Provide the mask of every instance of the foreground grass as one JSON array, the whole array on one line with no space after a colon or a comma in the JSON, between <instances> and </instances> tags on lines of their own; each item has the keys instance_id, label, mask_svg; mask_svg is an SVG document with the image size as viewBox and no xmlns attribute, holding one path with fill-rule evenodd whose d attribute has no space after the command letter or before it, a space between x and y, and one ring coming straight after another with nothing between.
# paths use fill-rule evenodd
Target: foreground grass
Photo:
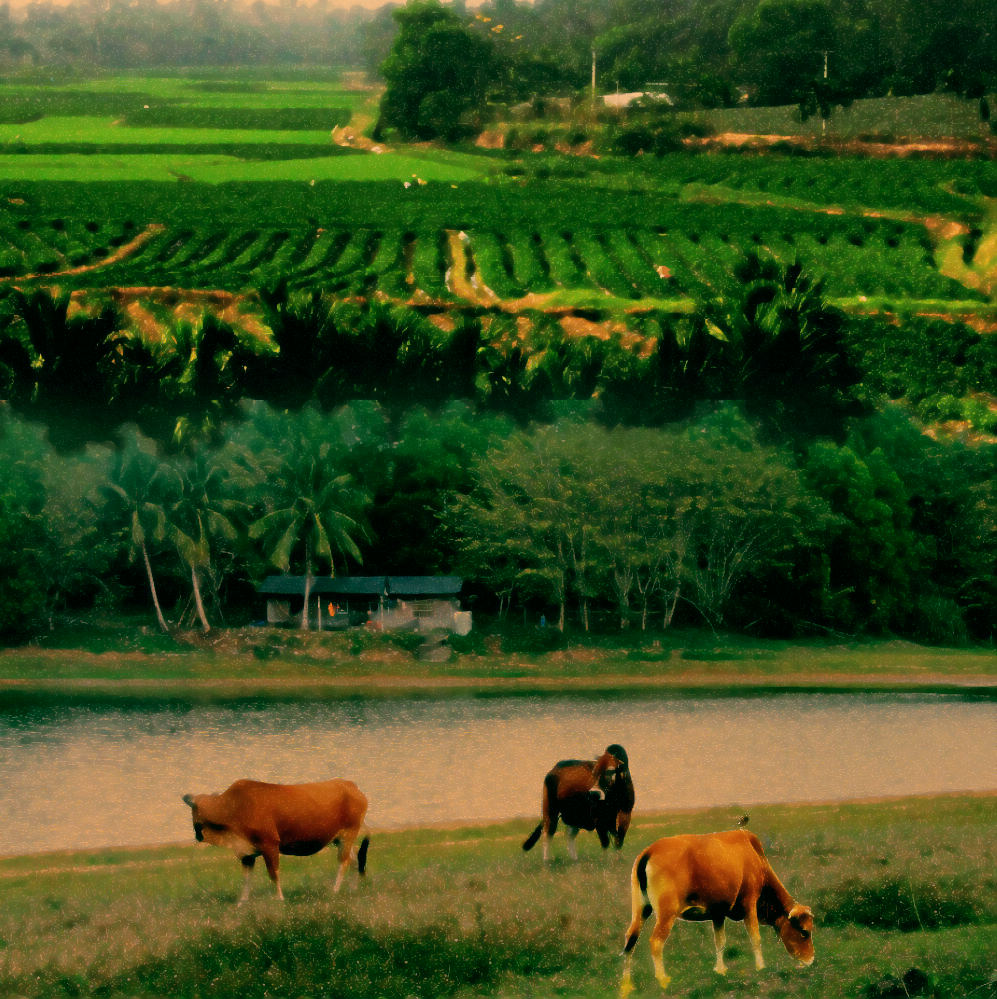
<instances>
[{"instance_id":1,"label":"foreground grass","mask_svg":"<svg viewBox=\"0 0 997 999\"><path fill-rule=\"evenodd\" d=\"M210 847L172 847L0 859L0 994L35 999L66 996L205 996L442 997L599 997L616 994L621 939L629 916L628 871L641 847L662 834L729 827L733 816L715 811L637 816L622 855L602 855L593 837L580 839L580 863L567 864L562 839L555 840L555 862L545 870L537 853L522 854L523 823L374 834L367 883L331 897L331 856L284 862L285 906L274 901L261 869L250 905L233 906L241 875L232 856ZM730 928L727 981L712 974L712 934L694 924L677 925L666 954L675 994L694 996L792 997L992 996L995 988L993 957L997 936L997 797L938 797L806 807L773 806L756 809L750 820L791 892L818 913L817 962L809 971L797 970L768 931L762 939L769 967L757 974L742 927ZM644 939L634 959L638 994L657 995Z\"/></svg>"}]
</instances>

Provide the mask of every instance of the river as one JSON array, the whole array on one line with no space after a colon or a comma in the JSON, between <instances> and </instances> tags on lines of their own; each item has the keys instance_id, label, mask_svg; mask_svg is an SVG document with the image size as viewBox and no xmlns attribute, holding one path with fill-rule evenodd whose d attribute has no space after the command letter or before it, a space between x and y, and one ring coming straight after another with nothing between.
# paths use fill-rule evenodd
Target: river
<instances>
[{"instance_id":1,"label":"river","mask_svg":"<svg viewBox=\"0 0 997 999\"><path fill-rule=\"evenodd\" d=\"M538 817L542 777L559 758L596 756L610 742L622 743L629 753L639 811L729 805L732 813L757 803L800 802L872 796L997 789L997 706L993 701L938 695L787 694L749 697L609 697L563 696L408 699L124 710L71 707L0 715L0 856L55 850L192 841L189 811L180 799L184 793L221 790L238 777L291 782L342 776L356 780L371 800L368 821L373 829L524 817L524 834Z\"/></svg>"}]
</instances>

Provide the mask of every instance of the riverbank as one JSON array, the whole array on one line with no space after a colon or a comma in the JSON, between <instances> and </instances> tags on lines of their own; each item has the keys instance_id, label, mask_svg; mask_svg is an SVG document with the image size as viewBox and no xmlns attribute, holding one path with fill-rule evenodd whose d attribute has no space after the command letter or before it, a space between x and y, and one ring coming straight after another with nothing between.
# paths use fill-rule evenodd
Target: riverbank
<instances>
[{"instance_id":1,"label":"riverbank","mask_svg":"<svg viewBox=\"0 0 997 999\"><path fill-rule=\"evenodd\" d=\"M736 817L724 808L648 814L638 811L622 854L603 854L593 836L579 837L579 863L566 862L563 837L555 839L554 862L545 868L537 851L524 855L519 846L530 825L524 821L374 833L366 882L331 897L332 857L285 858L281 867L287 903L276 903L262 869L255 873L253 900L241 909L233 906L241 881L239 866L226 851L193 845L0 858L4 905L0 910L0 993L32 999L71 995L137 999L165 995L247 999L275 995L402 999L409 997L596 999L617 992L622 936L629 917L628 868L642 847L661 835L729 828ZM990 995L995 986L992 958L997 931L997 796L947 795L876 801L753 807L749 826L763 839L774 867L795 897L815 909L817 962L808 970L796 969L771 933L762 938L768 969L756 973L742 926L729 926L726 980L712 974L712 934L694 924L677 925L665 953L675 992L705 999L736 994L764 999ZM651 973L646 938L634 955L637 994L660 995Z\"/></svg>"},{"instance_id":2,"label":"riverbank","mask_svg":"<svg viewBox=\"0 0 997 999\"><path fill-rule=\"evenodd\" d=\"M160 700L206 702L245 699L329 699L369 697L560 693L707 694L792 691L939 692L994 696L997 691L997 654L991 649L953 649L926 647L907 642L762 642L702 633L680 633L649 642L549 638L536 632L452 641L442 662L421 658L419 636L319 633L253 628L166 637L142 629L79 635L74 643L53 648L40 644L0 651L0 702L11 708L35 702Z\"/></svg>"}]
</instances>

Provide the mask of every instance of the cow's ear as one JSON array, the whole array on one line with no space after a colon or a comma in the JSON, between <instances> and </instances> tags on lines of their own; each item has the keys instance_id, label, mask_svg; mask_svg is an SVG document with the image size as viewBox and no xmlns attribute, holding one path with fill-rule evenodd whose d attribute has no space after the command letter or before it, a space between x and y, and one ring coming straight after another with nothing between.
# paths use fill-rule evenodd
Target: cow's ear
<instances>
[{"instance_id":1,"label":"cow's ear","mask_svg":"<svg viewBox=\"0 0 997 999\"><path fill-rule=\"evenodd\" d=\"M185 794L182 799L187 805L193 809L195 804L195 800L193 794Z\"/></svg>"}]
</instances>

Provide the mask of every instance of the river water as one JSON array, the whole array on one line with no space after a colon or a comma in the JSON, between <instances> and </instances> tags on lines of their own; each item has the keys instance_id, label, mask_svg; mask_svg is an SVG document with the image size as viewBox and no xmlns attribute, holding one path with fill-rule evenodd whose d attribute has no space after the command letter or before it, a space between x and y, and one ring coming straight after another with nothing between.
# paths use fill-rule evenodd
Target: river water
<instances>
[{"instance_id":1,"label":"river water","mask_svg":"<svg viewBox=\"0 0 997 999\"><path fill-rule=\"evenodd\" d=\"M374 830L447 822L470 822L524 817L524 832L539 816L540 789L544 773L561 757L595 757L608 743L619 742L628 750L639 810L731 805L732 811L754 804L889 795L997 789L997 706L993 701L934 695L785 694L760 697L605 697L557 696L379 700L267 705L251 704L146 710L59 708L0 715L0 856L54 850L192 841L192 831L183 793L221 790L239 776L293 783L339 776L354 779L370 798L368 822Z\"/></svg>"}]
</instances>

